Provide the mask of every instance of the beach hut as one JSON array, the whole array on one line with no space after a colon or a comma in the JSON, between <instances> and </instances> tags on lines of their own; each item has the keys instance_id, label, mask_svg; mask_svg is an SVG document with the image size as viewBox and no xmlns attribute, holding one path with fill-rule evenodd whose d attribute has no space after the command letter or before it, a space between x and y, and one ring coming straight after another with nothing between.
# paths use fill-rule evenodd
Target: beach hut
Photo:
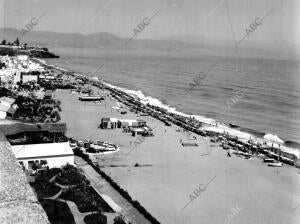
<instances>
[{"instance_id":1,"label":"beach hut","mask_svg":"<svg viewBox=\"0 0 300 224\"><path fill-rule=\"evenodd\" d=\"M139 119L137 120L138 124L138 127L146 127L146 121L142 120L143 119Z\"/></svg>"},{"instance_id":2,"label":"beach hut","mask_svg":"<svg viewBox=\"0 0 300 224\"><path fill-rule=\"evenodd\" d=\"M117 128L118 119L116 118L110 118L110 123L111 127L110 125L111 129Z\"/></svg>"},{"instance_id":3,"label":"beach hut","mask_svg":"<svg viewBox=\"0 0 300 224\"><path fill-rule=\"evenodd\" d=\"M124 127L137 127L135 128L139 127L139 124L137 120L127 119L119 119L118 122L118 126L119 128Z\"/></svg>"},{"instance_id":4,"label":"beach hut","mask_svg":"<svg viewBox=\"0 0 300 224\"><path fill-rule=\"evenodd\" d=\"M143 127L144 132L141 134L144 136L154 136L151 128L147 127Z\"/></svg>"},{"instance_id":5,"label":"beach hut","mask_svg":"<svg viewBox=\"0 0 300 224\"><path fill-rule=\"evenodd\" d=\"M105 129L112 129L117 128L118 120L117 118L103 118L101 119L100 128Z\"/></svg>"},{"instance_id":6,"label":"beach hut","mask_svg":"<svg viewBox=\"0 0 300 224\"><path fill-rule=\"evenodd\" d=\"M103 118L101 119L100 128L105 129L107 129L109 125L110 121L110 118Z\"/></svg>"},{"instance_id":7,"label":"beach hut","mask_svg":"<svg viewBox=\"0 0 300 224\"><path fill-rule=\"evenodd\" d=\"M143 135L143 133L146 131L142 128L132 128L131 130L132 136Z\"/></svg>"}]
</instances>

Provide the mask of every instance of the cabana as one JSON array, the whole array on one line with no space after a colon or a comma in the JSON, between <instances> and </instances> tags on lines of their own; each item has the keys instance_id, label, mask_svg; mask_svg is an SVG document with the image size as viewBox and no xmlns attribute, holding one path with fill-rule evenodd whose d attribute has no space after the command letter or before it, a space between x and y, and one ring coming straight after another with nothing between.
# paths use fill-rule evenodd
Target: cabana
<instances>
[{"instance_id":1,"label":"cabana","mask_svg":"<svg viewBox=\"0 0 300 224\"><path fill-rule=\"evenodd\" d=\"M143 135L143 133L146 131L142 128L132 128L131 130L132 136Z\"/></svg>"},{"instance_id":2,"label":"cabana","mask_svg":"<svg viewBox=\"0 0 300 224\"><path fill-rule=\"evenodd\" d=\"M138 124L138 127L145 127L146 125L146 121L142 120L143 119L139 119L137 120Z\"/></svg>"},{"instance_id":3,"label":"cabana","mask_svg":"<svg viewBox=\"0 0 300 224\"><path fill-rule=\"evenodd\" d=\"M118 128L127 127L137 127L135 128L139 127L139 124L137 120L125 119L119 119L118 122Z\"/></svg>"},{"instance_id":4,"label":"cabana","mask_svg":"<svg viewBox=\"0 0 300 224\"><path fill-rule=\"evenodd\" d=\"M100 128L105 129L112 129L117 128L118 124L118 119L116 118L103 118L101 119Z\"/></svg>"}]
</instances>

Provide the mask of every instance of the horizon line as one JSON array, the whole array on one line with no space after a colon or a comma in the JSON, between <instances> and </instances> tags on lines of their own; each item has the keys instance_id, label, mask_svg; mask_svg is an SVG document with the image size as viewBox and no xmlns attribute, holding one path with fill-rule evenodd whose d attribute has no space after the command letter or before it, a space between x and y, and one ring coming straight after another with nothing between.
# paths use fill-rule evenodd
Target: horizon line
<instances>
[{"instance_id":1,"label":"horizon line","mask_svg":"<svg viewBox=\"0 0 300 224\"><path fill-rule=\"evenodd\" d=\"M187 34L173 34L166 36L159 37L153 38L136 38L136 40L145 40L164 41L175 41L189 43L200 44L201 42L187 40L173 39L171 38L185 36L190 36L199 38L203 38L204 40L217 41L231 41L231 39L215 39L213 38L200 36L196 34L191 34L185 33ZM29 32L48 32L60 34L79 35L86 36L98 34L102 34L104 33L112 35L118 38L125 39L130 38L109 32L104 31L100 32L90 33L68 32L62 32L47 30L32 30ZM263 42L250 40L249 42L252 44L268 44L267 42ZM21 32L19 29L10 27L0 27L0 29L8 29L15 30ZM299 46L300 48L300 43L299 45L296 44L291 46ZM228 46L226 47L230 47L232 46Z\"/></svg>"}]
</instances>

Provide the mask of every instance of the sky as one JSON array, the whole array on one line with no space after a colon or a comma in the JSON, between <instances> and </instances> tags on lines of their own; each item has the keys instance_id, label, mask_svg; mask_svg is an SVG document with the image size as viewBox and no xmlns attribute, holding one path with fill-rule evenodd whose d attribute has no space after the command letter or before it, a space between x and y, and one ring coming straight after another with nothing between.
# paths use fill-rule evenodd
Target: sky
<instances>
[{"instance_id":1,"label":"sky","mask_svg":"<svg viewBox=\"0 0 300 224\"><path fill-rule=\"evenodd\" d=\"M241 40L246 34L246 29L249 29L249 25L257 21L273 9L271 12L263 21L247 38L255 42L267 43L279 45L284 44L300 46L300 0L0 0L0 27L21 29L35 17L36 18L45 13L40 19L38 23L33 29L37 31L52 31L66 33L79 33L86 34L102 32L107 32L115 34L122 37L131 37L134 33L134 29L146 18L148 19L156 13L150 22L138 36L137 38L147 38L154 39L167 37L177 35L193 35L212 39L229 40Z\"/></svg>"}]
</instances>

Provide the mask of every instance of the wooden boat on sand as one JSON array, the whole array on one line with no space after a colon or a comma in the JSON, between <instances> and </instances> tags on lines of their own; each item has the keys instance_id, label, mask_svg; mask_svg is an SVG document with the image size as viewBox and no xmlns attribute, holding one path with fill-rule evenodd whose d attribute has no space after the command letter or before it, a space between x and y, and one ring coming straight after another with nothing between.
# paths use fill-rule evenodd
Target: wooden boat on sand
<instances>
[{"instance_id":1,"label":"wooden boat on sand","mask_svg":"<svg viewBox=\"0 0 300 224\"><path fill-rule=\"evenodd\" d=\"M263 162L264 160L264 162L273 163L275 162L275 160L271 158L264 158Z\"/></svg>"},{"instance_id":2,"label":"wooden boat on sand","mask_svg":"<svg viewBox=\"0 0 300 224\"><path fill-rule=\"evenodd\" d=\"M282 167L283 165L283 163L281 162L277 162L273 163L268 163L268 166L275 167Z\"/></svg>"}]
</instances>

